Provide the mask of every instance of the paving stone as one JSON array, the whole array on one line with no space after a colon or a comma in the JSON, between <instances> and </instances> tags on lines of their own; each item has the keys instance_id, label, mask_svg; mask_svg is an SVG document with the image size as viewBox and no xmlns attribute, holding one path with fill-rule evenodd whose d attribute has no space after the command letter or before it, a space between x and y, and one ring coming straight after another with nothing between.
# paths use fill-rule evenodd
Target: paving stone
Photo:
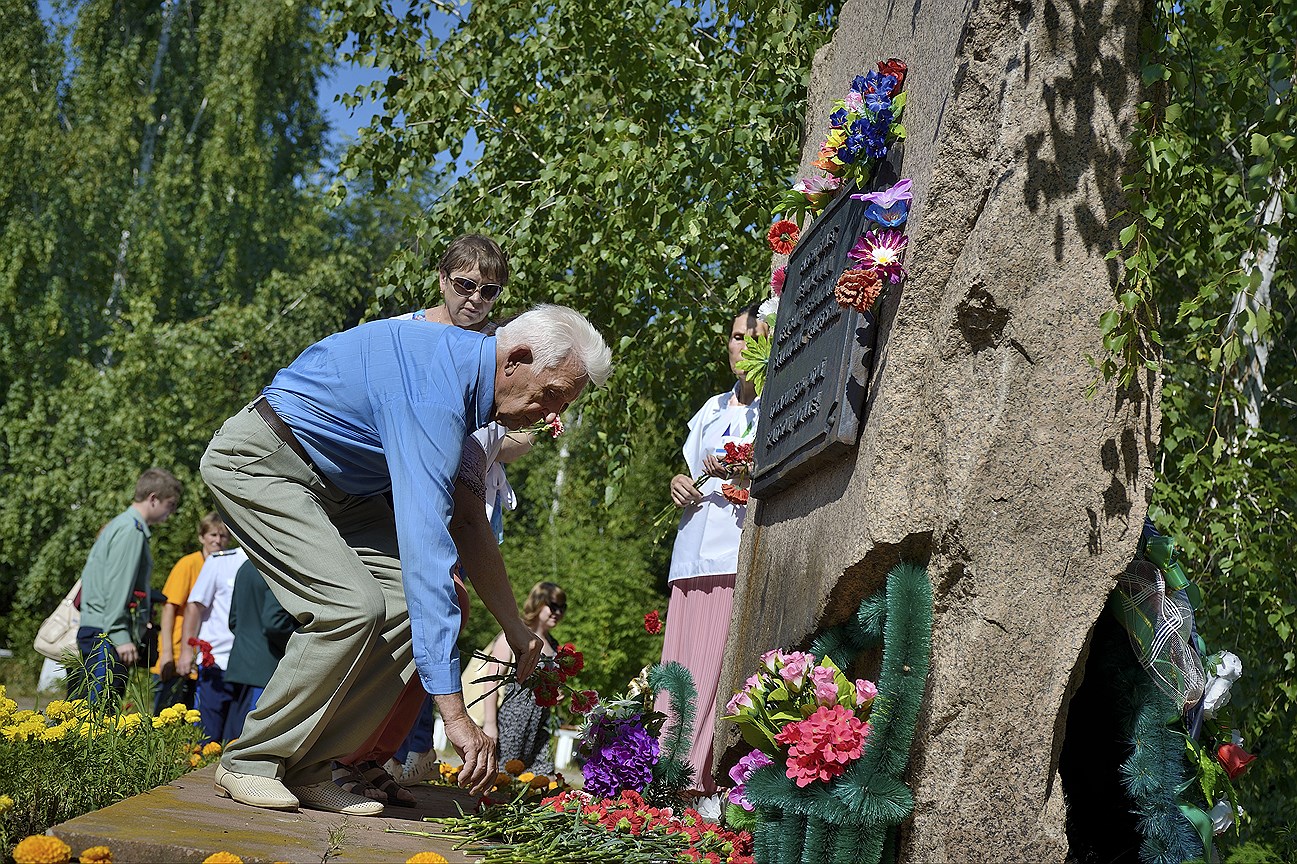
<instances>
[{"instance_id":1,"label":"paving stone","mask_svg":"<svg viewBox=\"0 0 1297 864\"><path fill-rule=\"evenodd\" d=\"M116 864L143 862L198 862L221 850L240 856L245 862L322 862L335 838L337 850L326 859L331 862L403 862L417 852L436 851L455 864L480 860L455 850L453 841L410 836L390 831L438 831L438 825L421 821L424 817L454 816L457 804L468 807L473 801L466 793L444 787L424 786L411 787L419 806L407 808L389 806L381 817L352 817L303 809L297 812L272 811L251 807L217 796L213 790L214 764L150 791L54 827L50 833L68 843L75 854L96 844L110 847Z\"/></svg>"}]
</instances>

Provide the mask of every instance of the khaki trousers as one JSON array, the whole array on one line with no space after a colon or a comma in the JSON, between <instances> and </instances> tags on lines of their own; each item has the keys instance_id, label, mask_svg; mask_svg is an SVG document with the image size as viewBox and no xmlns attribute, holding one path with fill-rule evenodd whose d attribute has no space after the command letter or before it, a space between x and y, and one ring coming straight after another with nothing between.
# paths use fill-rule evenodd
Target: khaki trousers
<instances>
[{"instance_id":1,"label":"khaki trousers","mask_svg":"<svg viewBox=\"0 0 1297 864\"><path fill-rule=\"evenodd\" d=\"M248 407L228 420L212 439L199 467L231 532L266 579L275 598L299 623L299 630L289 638L285 654L243 728L242 737L228 748L222 760L228 771L278 778L293 787L331 779L330 762L353 752L375 729L414 672L411 633L402 583L394 516L383 496L350 496L330 487Z\"/></svg>"}]
</instances>

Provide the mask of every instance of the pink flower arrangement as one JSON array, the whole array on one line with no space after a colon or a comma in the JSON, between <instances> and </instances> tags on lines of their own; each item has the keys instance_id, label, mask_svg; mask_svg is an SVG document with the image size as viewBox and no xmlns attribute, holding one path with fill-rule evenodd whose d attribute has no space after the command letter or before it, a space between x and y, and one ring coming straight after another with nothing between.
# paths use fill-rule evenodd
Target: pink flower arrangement
<instances>
[{"instance_id":1,"label":"pink flower arrangement","mask_svg":"<svg viewBox=\"0 0 1297 864\"><path fill-rule=\"evenodd\" d=\"M847 765L861 757L871 726L856 717L852 711L841 705L821 707L804 720L787 724L775 740L790 747L786 762L787 776L803 788L815 781L825 782L845 773Z\"/></svg>"},{"instance_id":2,"label":"pink flower arrangement","mask_svg":"<svg viewBox=\"0 0 1297 864\"><path fill-rule=\"evenodd\" d=\"M802 193L809 202L818 206L823 206L841 187L842 179L837 177L820 177L810 176L801 178L794 184L793 190Z\"/></svg>"},{"instance_id":3,"label":"pink flower arrangement","mask_svg":"<svg viewBox=\"0 0 1297 864\"><path fill-rule=\"evenodd\" d=\"M778 673L791 692L797 692L801 690L805 682L806 677L814 661L813 656L800 652L792 652L783 656L783 664Z\"/></svg>"},{"instance_id":4,"label":"pink flower arrangement","mask_svg":"<svg viewBox=\"0 0 1297 864\"><path fill-rule=\"evenodd\" d=\"M822 706L835 705L838 699L838 687L833 668L818 666L809 672L815 698L818 704Z\"/></svg>"}]
</instances>

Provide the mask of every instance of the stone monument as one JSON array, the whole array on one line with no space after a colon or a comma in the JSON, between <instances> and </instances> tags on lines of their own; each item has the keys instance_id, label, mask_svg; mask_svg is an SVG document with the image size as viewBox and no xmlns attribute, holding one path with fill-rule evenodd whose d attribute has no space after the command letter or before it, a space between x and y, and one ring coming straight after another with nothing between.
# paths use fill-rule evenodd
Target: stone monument
<instances>
[{"instance_id":1,"label":"stone monument","mask_svg":"<svg viewBox=\"0 0 1297 864\"><path fill-rule=\"evenodd\" d=\"M904 175L913 179L906 282L877 309L877 341L859 414L858 440L787 477L767 480L745 527L720 705L755 668L761 652L776 646L805 647L816 632L845 620L900 559L927 564L935 595L932 667L908 779L917 805L900 838L899 861L1063 861L1069 852L1058 761L1070 696L1079 683L1089 636L1117 576L1134 554L1146 511L1160 419L1156 376L1147 374L1125 389L1103 384L1087 399L1096 372L1086 357L1103 354L1097 318L1112 305L1117 264L1104 258L1116 243L1131 133L1141 92L1138 60L1141 0L971 0L964 2L846 0L834 39L816 57L809 90L803 168L806 175L828 128L828 115L853 78L892 56L908 63ZM722 768L741 755L733 729L722 721L716 731Z\"/></svg>"}]
</instances>

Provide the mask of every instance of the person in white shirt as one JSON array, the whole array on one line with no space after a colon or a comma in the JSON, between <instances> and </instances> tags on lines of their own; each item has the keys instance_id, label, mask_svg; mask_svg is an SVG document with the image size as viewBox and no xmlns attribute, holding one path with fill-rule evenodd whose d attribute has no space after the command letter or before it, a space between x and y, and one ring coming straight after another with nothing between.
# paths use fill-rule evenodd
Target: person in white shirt
<instances>
[{"instance_id":1,"label":"person in white shirt","mask_svg":"<svg viewBox=\"0 0 1297 864\"><path fill-rule=\"evenodd\" d=\"M722 463L726 443L742 444L754 440L759 407L755 388L737 366L747 338L767 331L755 304L740 310L726 336L729 366L737 380L733 389L710 398L691 419L683 453L690 474L676 474L669 483L673 503L684 510L674 546L669 575L670 596L661 662L677 661L690 670L697 689L697 718L688 760L695 770L695 787L709 795L717 790L712 774L712 745L717 689L730 618L736 576L738 551L747 505L734 503L722 494L722 487L731 480L739 482ZM656 709L668 712L667 695L661 695ZM696 485L695 478L706 477Z\"/></svg>"},{"instance_id":2,"label":"person in white shirt","mask_svg":"<svg viewBox=\"0 0 1297 864\"><path fill-rule=\"evenodd\" d=\"M223 677L235 639L228 622L235 580L240 568L249 558L241 548L214 553L207 558L189 594L184 614L180 656L176 664L178 674L187 675L191 669L196 669L198 676L196 704L204 731L204 743L214 741L222 743L226 741L226 726L235 705L238 687L225 681ZM191 645L190 640L206 643L211 647Z\"/></svg>"}]
</instances>

